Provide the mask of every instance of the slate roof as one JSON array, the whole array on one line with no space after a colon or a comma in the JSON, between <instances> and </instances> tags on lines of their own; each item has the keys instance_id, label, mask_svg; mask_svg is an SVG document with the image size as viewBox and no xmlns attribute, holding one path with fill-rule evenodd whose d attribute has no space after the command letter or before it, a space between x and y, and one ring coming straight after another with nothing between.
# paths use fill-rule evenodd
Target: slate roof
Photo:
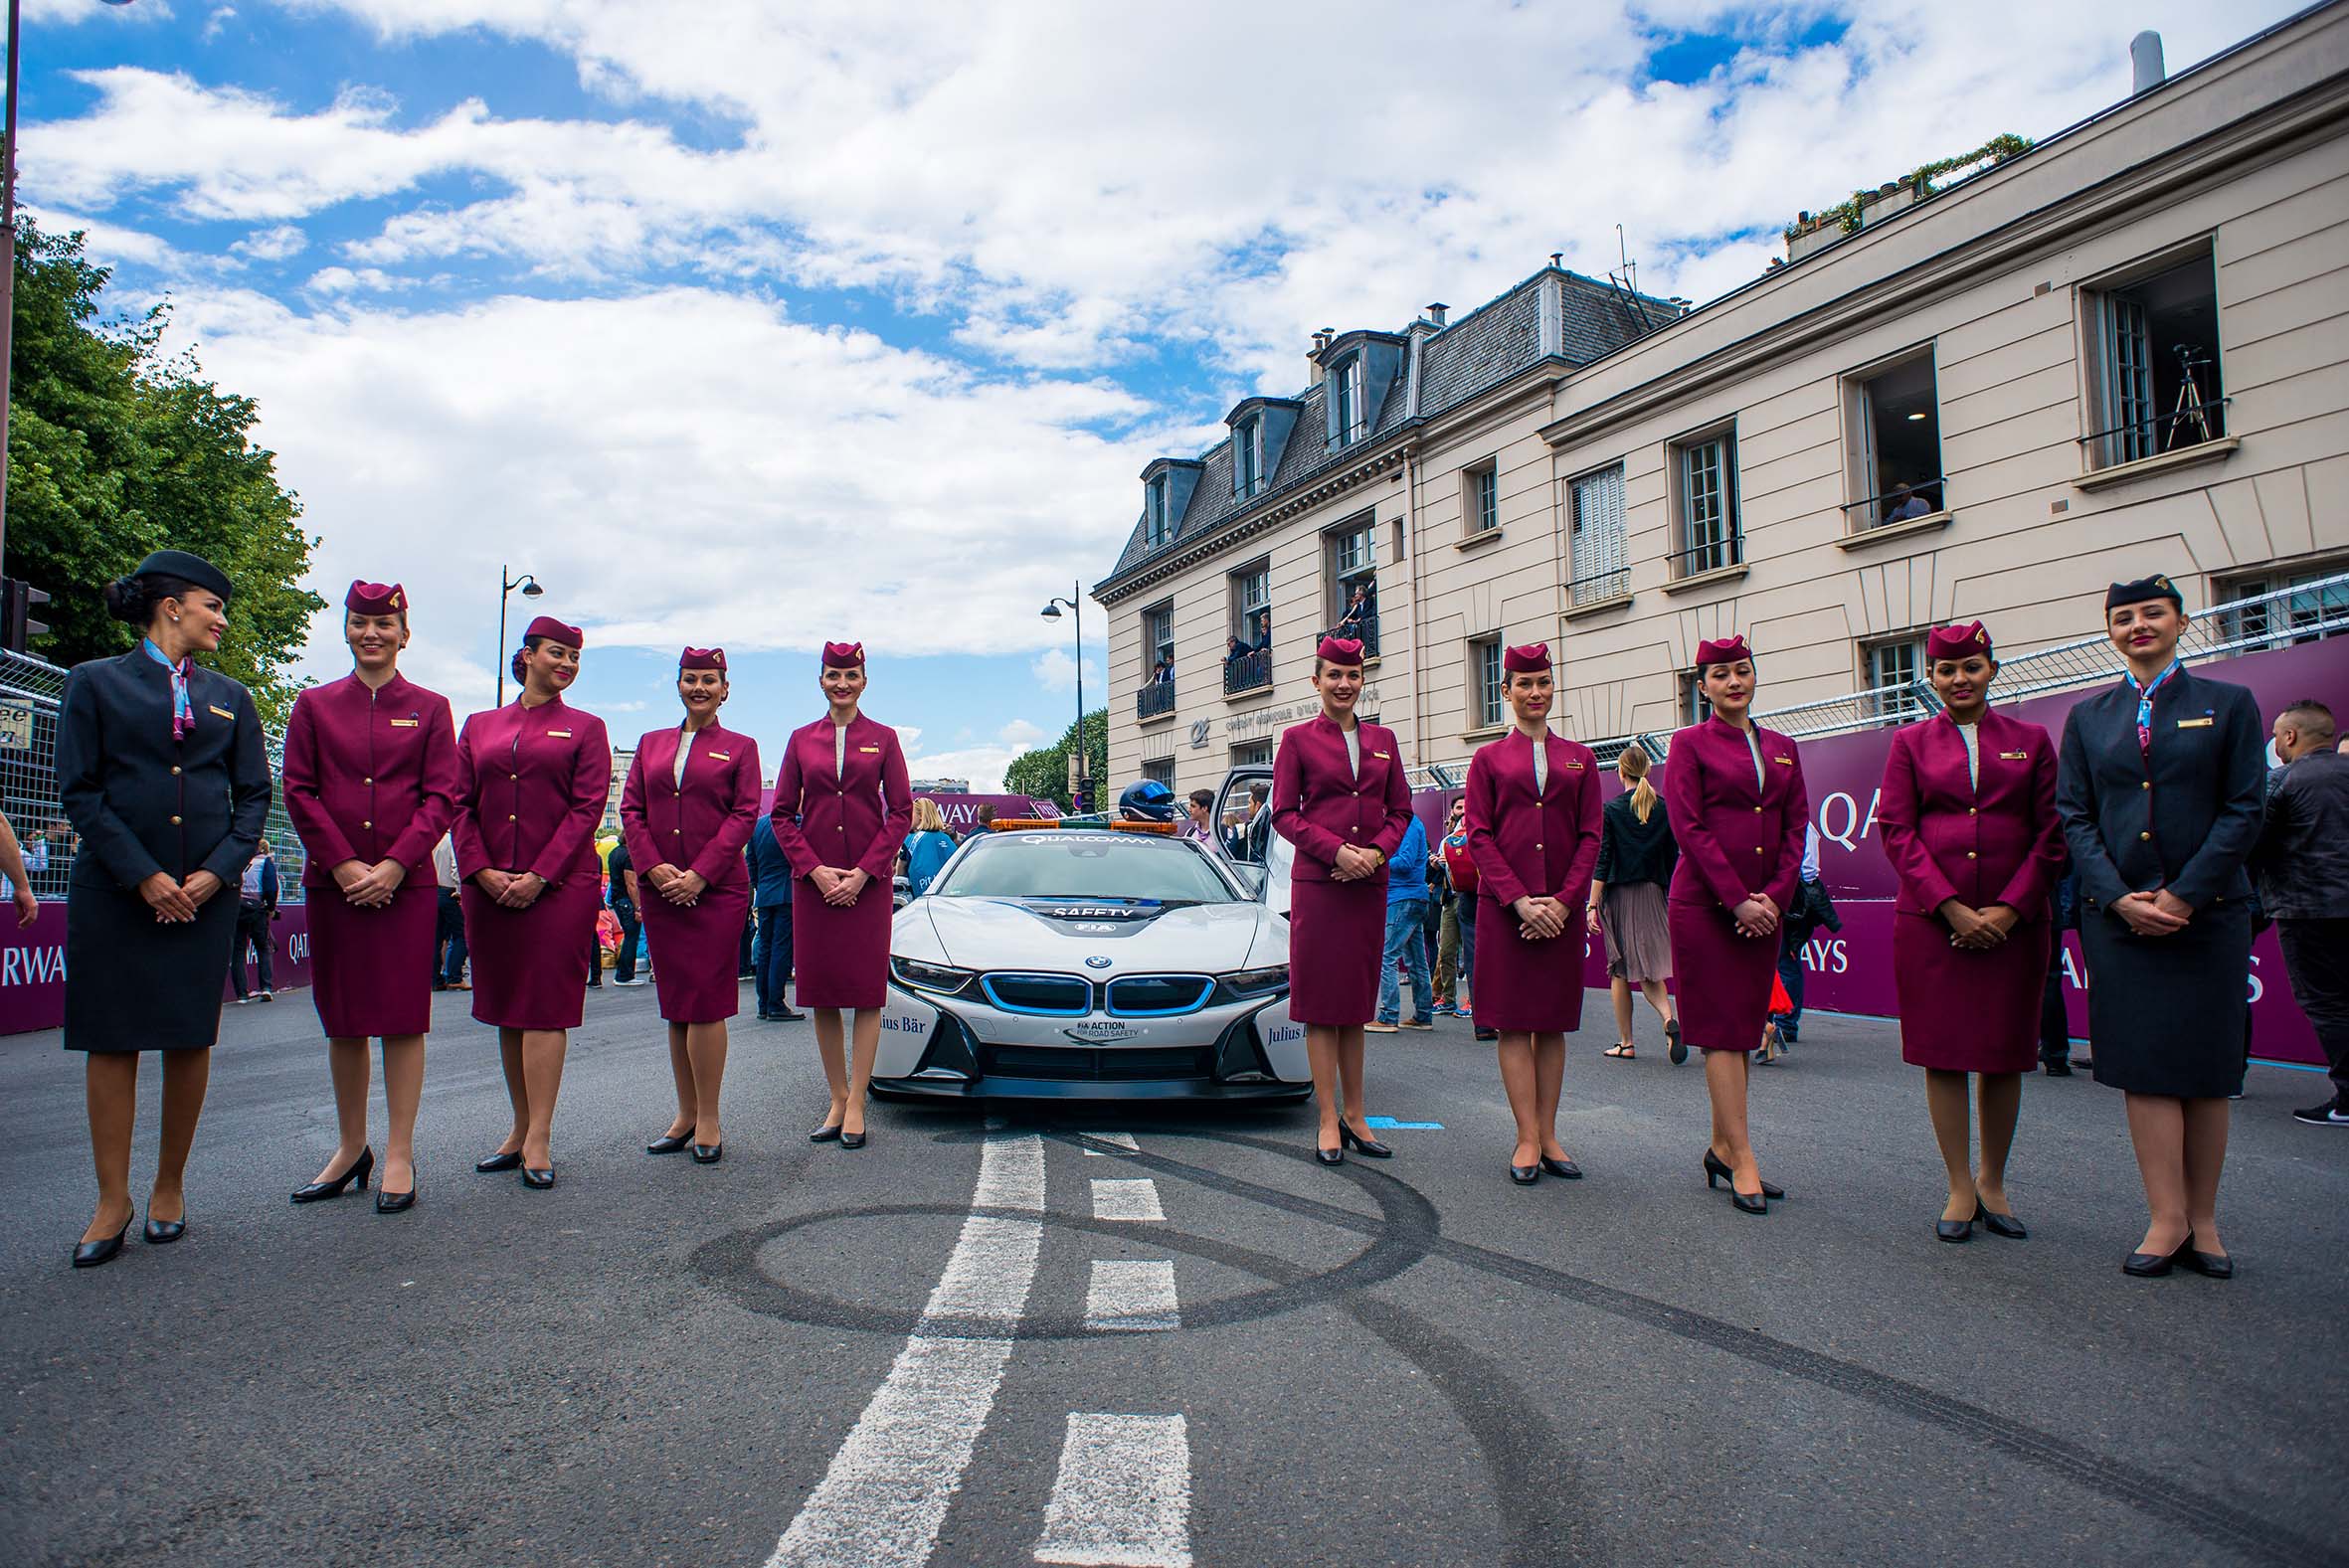
<instances>
[{"instance_id":1,"label":"slate roof","mask_svg":"<svg viewBox=\"0 0 2349 1568\"><path fill-rule=\"evenodd\" d=\"M1434 333L1416 333L1394 385L1382 403L1376 427L1360 440L1333 450L1324 448L1327 421L1325 384L1316 384L1294 398L1301 406L1294 431L1267 487L1253 498L1236 498L1232 493L1232 451L1228 437L1199 455L1204 466L1186 508L1164 545L1146 548L1145 519L1139 515L1116 565L1098 587L1108 587L1147 560L1213 533L1242 514L1260 509L1317 475L1355 462L1409 422L1407 391L1411 351L1420 355L1420 421L1440 416L1540 362L1541 288L1554 279L1561 302L1560 359L1576 366L1594 361L1679 317L1679 307L1653 296L1637 296L1644 312L1610 283L1547 267Z\"/></svg>"}]
</instances>

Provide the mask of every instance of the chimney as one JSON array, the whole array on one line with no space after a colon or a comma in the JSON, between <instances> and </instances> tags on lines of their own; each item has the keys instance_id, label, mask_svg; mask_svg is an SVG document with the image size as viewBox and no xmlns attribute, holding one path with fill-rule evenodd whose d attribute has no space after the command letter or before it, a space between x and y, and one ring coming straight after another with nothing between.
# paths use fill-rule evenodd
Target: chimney
<instances>
[{"instance_id":1,"label":"chimney","mask_svg":"<svg viewBox=\"0 0 2349 1568\"><path fill-rule=\"evenodd\" d=\"M1309 351L1309 386L1320 386L1324 380L1324 371L1320 356L1327 347L1331 336L1327 328L1315 332L1312 337L1313 348Z\"/></svg>"},{"instance_id":2,"label":"chimney","mask_svg":"<svg viewBox=\"0 0 2349 1568\"><path fill-rule=\"evenodd\" d=\"M1432 302L1425 307L1426 318L1435 326L1441 330L1447 323L1448 305L1443 302Z\"/></svg>"},{"instance_id":3,"label":"chimney","mask_svg":"<svg viewBox=\"0 0 2349 1568\"><path fill-rule=\"evenodd\" d=\"M2166 76L2161 38L2158 32L2146 29L2132 39L2129 48L2132 70L2132 95L2141 94L2163 84Z\"/></svg>"}]
</instances>

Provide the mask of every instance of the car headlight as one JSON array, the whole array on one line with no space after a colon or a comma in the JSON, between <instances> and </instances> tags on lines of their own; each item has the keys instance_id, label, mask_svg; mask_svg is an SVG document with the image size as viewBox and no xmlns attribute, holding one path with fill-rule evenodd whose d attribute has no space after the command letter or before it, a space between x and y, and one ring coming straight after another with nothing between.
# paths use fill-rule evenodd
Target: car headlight
<instances>
[{"instance_id":1,"label":"car headlight","mask_svg":"<svg viewBox=\"0 0 2349 1568\"><path fill-rule=\"evenodd\" d=\"M1290 983L1290 970L1287 963L1228 972L1219 980L1219 988L1225 999L1247 999L1271 995L1287 990Z\"/></svg>"},{"instance_id":2,"label":"car headlight","mask_svg":"<svg viewBox=\"0 0 2349 1568\"><path fill-rule=\"evenodd\" d=\"M912 989L950 995L960 993L975 977L975 971L953 966L893 956L891 959L892 976L900 983Z\"/></svg>"}]
</instances>

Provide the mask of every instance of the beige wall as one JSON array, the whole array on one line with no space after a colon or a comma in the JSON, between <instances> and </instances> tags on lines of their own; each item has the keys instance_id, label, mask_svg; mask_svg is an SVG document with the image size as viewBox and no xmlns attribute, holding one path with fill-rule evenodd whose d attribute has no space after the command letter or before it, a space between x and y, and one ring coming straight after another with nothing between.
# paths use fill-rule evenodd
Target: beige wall
<instances>
[{"instance_id":1,"label":"beige wall","mask_svg":"<svg viewBox=\"0 0 2349 1568\"><path fill-rule=\"evenodd\" d=\"M1382 641L1377 709L1415 763L1461 762L1482 739L1468 721L1467 639L1489 632L1563 649L1561 730L1588 740L1678 725L1678 673L1702 637L1740 629L1761 655L1765 708L1832 697L1862 685L1861 644L1877 637L1979 616L2012 653L2093 632L2107 581L2167 571L2200 607L2246 568L2349 562L2349 10L2324 13L2144 97L2089 126L1745 289L1568 377L1538 371L1409 436L1401 464L1373 473L1174 580L1177 692L1174 718L1138 728L1142 608L1170 597L1163 584L1112 604L1111 772L1122 783L1150 756L1174 756L1178 789L1215 783L1252 714L1310 708L1311 632L1329 620L1322 532L1369 506L1376 509ZM2146 259L2205 240L2214 252L2230 445L2115 477L2090 472L2078 438L2098 428L2087 388L2082 286ZM1934 353L1947 525L1869 539L1847 526L1847 374L1924 343ZM1733 421L1746 573L1667 594L1675 529L1667 455L1674 437ZM1621 607L1565 617L1567 478L1617 460L1623 463L1632 597ZM1276 653L1273 691L1227 701L1219 683L1231 568L1270 558ZM1463 469L1493 458L1500 474L1501 538L1463 548ZM1398 557L1393 523L1407 519L1411 550Z\"/></svg>"}]
</instances>

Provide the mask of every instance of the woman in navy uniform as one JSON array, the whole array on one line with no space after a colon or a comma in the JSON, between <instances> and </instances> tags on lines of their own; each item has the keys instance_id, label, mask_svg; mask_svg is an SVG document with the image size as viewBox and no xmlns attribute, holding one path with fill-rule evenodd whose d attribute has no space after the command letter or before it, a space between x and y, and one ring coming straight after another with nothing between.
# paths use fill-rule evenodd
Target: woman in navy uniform
<instances>
[{"instance_id":1,"label":"woman in navy uniform","mask_svg":"<svg viewBox=\"0 0 2349 1568\"><path fill-rule=\"evenodd\" d=\"M1747 1128L1748 1060L1768 1018L1783 915L1797 895L1809 805L1798 751L1792 739L1754 724L1749 713L1757 686L1754 661L1741 636L1700 642L1695 669L1713 716L1675 735L1666 760L1665 798L1681 851L1673 876L1667 908L1673 968L1680 981L1680 1017L1687 1044L1704 1051L1714 1130L1703 1162L1710 1186L1726 1175L1738 1210L1759 1215L1783 1191L1760 1178Z\"/></svg>"},{"instance_id":2,"label":"woman in navy uniform","mask_svg":"<svg viewBox=\"0 0 2349 1568\"><path fill-rule=\"evenodd\" d=\"M2079 929L2089 974L2089 1029L2095 1079L2126 1092L2128 1125L2151 1215L2144 1236L2122 1269L2141 1278L2168 1274L2177 1264L2220 1279L2234 1271L2217 1229L2216 1201L2229 1133L2230 1097L2242 1090L2252 924L2246 863L2261 823L2265 734L2255 699L2246 689L2190 674L2175 652L2188 620L2171 580L2161 575L2111 587L2106 600L2106 633L2127 664L2123 681L2072 708L2063 736L2058 804L2080 889Z\"/></svg>"},{"instance_id":3,"label":"woman in navy uniform","mask_svg":"<svg viewBox=\"0 0 2349 1568\"><path fill-rule=\"evenodd\" d=\"M908 769L896 731L861 715L860 702L867 683L863 645L825 642L818 674L828 714L789 736L780 762L770 825L794 872L793 933L798 999L810 1012L832 1099L826 1118L810 1139L858 1149L866 1143L865 1104L885 1001L893 908L892 867L913 818ZM852 1010L853 1057L846 1056L841 1011Z\"/></svg>"},{"instance_id":4,"label":"woman in navy uniform","mask_svg":"<svg viewBox=\"0 0 2349 1568\"><path fill-rule=\"evenodd\" d=\"M1347 1147L1382 1159L1393 1151L1369 1135L1364 1103L1364 1027L1375 1012L1386 913L1387 861L1398 848L1411 820L1410 798L1401 752L1390 729L1358 720L1354 711L1361 686L1362 643L1331 635L1318 644L1313 680L1322 702L1322 714L1283 732L1277 751L1270 802L1273 829L1295 846L1291 893L1291 1018L1306 1025L1309 1057L1321 1118L1317 1156L1325 1165L1341 1164Z\"/></svg>"},{"instance_id":5,"label":"woman in navy uniform","mask_svg":"<svg viewBox=\"0 0 2349 1568\"><path fill-rule=\"evenodd\" d=\"M193 663L193 653L217 651L226 628L231 581L214 565L190 553L164 549L103 591L110 614L144 629L141 645L124 655L82 663L68 677L59 723L57 767L60 799L81 841L69 878L65 1048L87 1052L88 1106L100 1200L72 1261L77 1268L100 1265L118 1254L132 1215L128 1172L139 1051L164 1053L160 1151L143 1236L152 1244L173 1242L185 1231L184 1169L203 1103L238 914L234 888L266 825L271 786L259 716L245 686Z\"/></svg>"},{"instance_id":6,"label":"woman in navy uniform","mask_svg":"<svg viewBox=\"0 0 2349 1568\"><path fill-rule=\"evenodd\" d=\"M521 690L514 704L468 717L458 744L459 773L453 835L459 861L467 944L473 967L472 1015L498 1029L501 1061L514 1117L513 1127L496 1151L476 1163L477 1171L496 1172L520 1167L523 1185L539 1190L552 1186L551 1126L570 1030L582 1022L590 945L601 903L600 867L592 835L604 812L610 785L610 750L603 720L567 704L562 694L578 675L582 632L543 614L531 622L513 664Z\"/></svg>"},{"instance_id":7,"label":"woman in navy uniform","mask_svg":"<svg viewBox=\"0 0 2349 1568\"><path fill-rule=\"evenodd\" d=\"M402 586L354 581L346 594L343 631L355 662L352 675L304 690L295 700L284 739L284 803L304 847L314 1002L326 1035L339 1124L339 1144L318 1175L291 1195L296 1204L338 1196L353 1183L363 1192L375 1160L366 1135L370 1037L382 1038L389 1131L377 1212L402 1213L415 1199L413 1144L431 1017L433 951L439 920L439 888L430 870L435 846L452 821L457 771L454 730L448 700L400 675L398 656L409 640L408 602Z\"/></svg>"},{"instance_id":8,"label":"woman in navy uniform","mask_svg":"<svg viewBox=\"0 0 2349 1568\"><path fill-rule=\"evenodd\" d=\"M672 1153L690 1145L695 1162L716 1163L722 1156L720 1096L728 1049L728 1020L739 1011L738 949L750 906L750 880L743 850L759 818L761 776L756 741L716 722L729 690L724 649L686 647L680 655L676 687L686 715L680 725L644 733L637 746L623 790L619 816L639 881L651 890L641 910L661 1015L665 1019L677 1109L666 1132L646 1146L648 1154Z\"/></svg>"}]
</instances>

